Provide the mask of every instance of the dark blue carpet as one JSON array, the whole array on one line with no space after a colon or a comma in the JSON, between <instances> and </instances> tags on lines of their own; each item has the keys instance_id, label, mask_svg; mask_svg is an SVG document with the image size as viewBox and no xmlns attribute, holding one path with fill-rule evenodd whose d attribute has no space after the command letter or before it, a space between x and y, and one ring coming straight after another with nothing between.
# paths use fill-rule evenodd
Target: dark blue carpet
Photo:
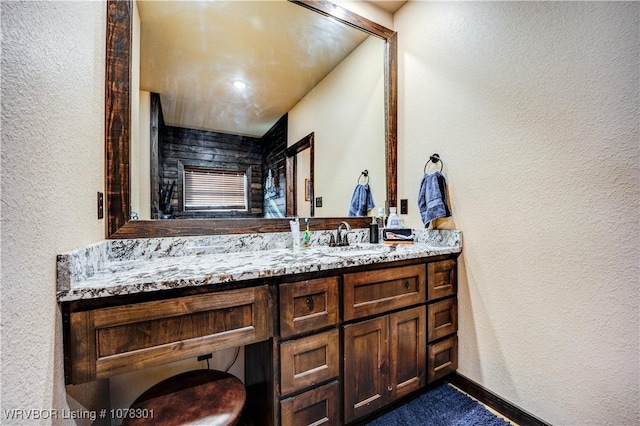
<instances>
[{"instance_id":1,"label":"dark blue carpet","mask_svg":"<svg viewBox=\"0 0 640 426\"><path fill-rule=\"evenodd\" d=\"M447 384L443 384L416 397L403 405L396 408L367 423L368 426L414 426L418 425L441 426L509 426L509 423L495 416L479 403Z\"/></svg>"}]
</instances>

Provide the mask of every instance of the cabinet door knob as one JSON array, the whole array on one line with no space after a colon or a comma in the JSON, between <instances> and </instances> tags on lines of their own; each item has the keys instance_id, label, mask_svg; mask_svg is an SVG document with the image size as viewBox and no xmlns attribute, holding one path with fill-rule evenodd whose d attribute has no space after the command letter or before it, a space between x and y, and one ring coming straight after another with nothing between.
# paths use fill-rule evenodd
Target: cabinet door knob
<instances>
[{"instance_id":1,"label":"cabinet door knob","mask_svg":"<svg viewBox=\"0 0 640 426\"><path fill-rule=\"evenodd\" d=\"M309 297L306 297L305 299L305 303L310 312L311 311L314 309L314 303L313 298Z\"/></svg>"},{"instance_id":2,"label":"cabinet door knob","mask_svg":"<svg viewBox=\"0 0 640 426\"><path fill-rule=\"evenodd\" d=\"M393 387L392 386L388 386L388 390L390 393L393 389Z\"/></svg>"}]
</instances>

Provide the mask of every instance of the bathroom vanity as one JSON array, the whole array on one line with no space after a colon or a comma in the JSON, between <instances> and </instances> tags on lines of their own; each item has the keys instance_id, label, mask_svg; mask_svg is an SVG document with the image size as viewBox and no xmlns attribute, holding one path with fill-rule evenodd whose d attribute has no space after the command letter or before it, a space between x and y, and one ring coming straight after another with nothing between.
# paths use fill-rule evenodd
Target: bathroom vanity
<instances>
[{"instance_id":1,"label":"bathroom vanity","mask_svg":"<svg viewBox=\"0 0 640 426\"><path fill-rule=\"evenodd\" d=\"M58 296L63 316L66 383L77 384L233 347L245 346L245 384L248 392L247 403L258 424L349 424L457 369L457 258L461 252L460 232L416 230L416 243L397 246L367 244L364 230L358 230L350 247L327 247L328 232L313 233L312 248L294 251L287 247L287 233L107 241L58 256Z\"/></svg>"}]
</instances>

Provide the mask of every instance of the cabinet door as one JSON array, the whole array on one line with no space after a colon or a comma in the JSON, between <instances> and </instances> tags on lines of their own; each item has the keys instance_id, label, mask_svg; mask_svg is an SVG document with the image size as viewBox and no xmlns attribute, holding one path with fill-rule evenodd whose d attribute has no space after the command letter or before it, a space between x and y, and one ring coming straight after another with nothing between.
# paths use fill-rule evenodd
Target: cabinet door
<instances>
[{"instance_id":1,"label":"cabinet door","mask_svg":"<svg viewBox=\"0 0 640 426\"><path fill-rule=\"evenodd\" d=\"M344 390L344 422L348 423L383 406L388 399L388 354L389 350L388 331L388 315L344 327L344 374L343 378Z\"/></svg>"},{"instance_id":2,"label":"cabinet door","mask_svg":"<svg viewBox=\"0 0 640 426\"><path fill-rule=\"evenodd\" d=\"M418 389L426 384L426 306L421 306L389 315L390 339L390 380L391 398L396 399Z\"/></svg>"}]
</instances>

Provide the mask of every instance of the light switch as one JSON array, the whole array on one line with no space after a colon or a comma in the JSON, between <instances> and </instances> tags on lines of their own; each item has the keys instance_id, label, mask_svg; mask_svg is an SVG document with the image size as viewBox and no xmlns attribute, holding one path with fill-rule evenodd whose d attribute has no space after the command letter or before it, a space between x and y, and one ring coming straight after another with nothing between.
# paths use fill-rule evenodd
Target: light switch
<instances>
[{"instance_id":1,"label":"light switch","mask_svg":"<svg viewBox=\"0 0 640 426\"><path fill-rule=\"evenodd\" d=\"M401 199L400 202L400 214L408 214L408 199Z\"/></svg>"},{"instance_id":2,"label":"light switch","mask_svg":"<svg viewBox=\"0 0 640 426\"><path fill-rule=\"evenodd\" d=\"M98 191L97 196L97 207L98 219L103 219L104 217L104 200L103 193Z\"/></svg>"}]
</instances>

